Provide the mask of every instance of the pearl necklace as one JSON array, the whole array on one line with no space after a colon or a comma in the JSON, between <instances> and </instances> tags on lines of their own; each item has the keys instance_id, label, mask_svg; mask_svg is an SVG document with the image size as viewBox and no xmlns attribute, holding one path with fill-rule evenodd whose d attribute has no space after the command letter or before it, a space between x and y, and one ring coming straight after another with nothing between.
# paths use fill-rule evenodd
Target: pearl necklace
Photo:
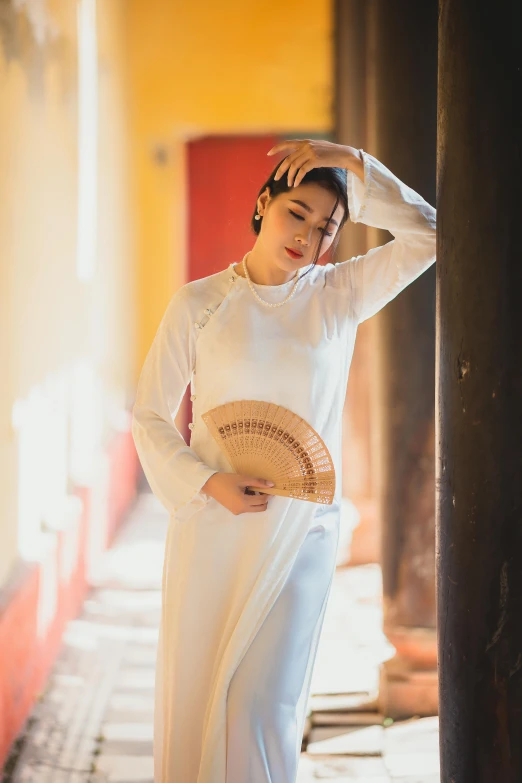
<instances>
[{"instance_id":1,"label":"pearl necklace","mask_svg":"<svg viewBox=\"0 0 522 783\"><path fill-rule=\"evenodd\" d=\"M280 302L272 303L266 301L262 299L254 288L246 266L246 258L250 255L250 251L245 254L242 263L243 267L248 284L255 298L263 305L272 308L281 306L290 300L294 295L297 289L297 284L300 278L299 270L296 271L295 282L291 291L284 300Z\"/></svg>"}]
</instances>

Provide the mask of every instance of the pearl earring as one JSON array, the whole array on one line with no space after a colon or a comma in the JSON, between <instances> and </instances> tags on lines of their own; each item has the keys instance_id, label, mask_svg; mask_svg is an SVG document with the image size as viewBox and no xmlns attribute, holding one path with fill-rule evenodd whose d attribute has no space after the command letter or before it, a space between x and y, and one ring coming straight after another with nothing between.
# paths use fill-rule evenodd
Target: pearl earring
<instances>
[{"instance_id":1,"label":"pearl earring","mask_svg":"<svg viewBox=\"0 0 522 783\"><path fill-rule=\"evenodd\" d=\"M255 220L259 220L261 219L261 215L257 214L255 216Z\"/></svg>"}]
</instances>

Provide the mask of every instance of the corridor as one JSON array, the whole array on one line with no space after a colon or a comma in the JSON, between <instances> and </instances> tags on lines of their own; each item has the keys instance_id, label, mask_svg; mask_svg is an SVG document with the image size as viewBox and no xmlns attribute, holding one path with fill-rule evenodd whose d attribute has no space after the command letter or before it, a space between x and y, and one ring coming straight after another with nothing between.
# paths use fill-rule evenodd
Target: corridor
<instances>
[{"instance_id":1,"label":"corridor","mask_svg":"<svg viewBox=\"0 0 522 783\"><path fill-rule=\"evenodd\" d=\"M167 516L152 494L141 494L112 546L102 557L80 617L67 625L62 649L50 679L6 765L3 783L152 783L152 741L154 666L160 608L162 559ZM337 568L322 635L314 677L298 783L310 783L322 779L345 783L438 783L438 755L437 718L429 718L392 724L377 712L375 701L379 663L394 653L382 633L380 569L377 565Z\"/></svg>"},{"instance_id":2,"label":"corridor","mask_svg":"<svg viewBox=\"0 0 522 783\"><path fill-rule=\"evenodd\" d=\"M242 399L245 380L251 398L268 400L284 407L285 395L316 417L322 433L338 417L330 441L339 447L339 502L354 511L339 557L313 678L297 783L521 783L522 629L522 453L521 162L522 116L517 100L522 81L521 3L504 0L497 14L482 0L430 0L424 3L348 0L302 0L298 3L191 0L0 0L0 456L0 777L3 783L152 783L153 699L167 505L181 519L198 488L188 480L191 449L196 471L224 465L200 435L207 390L217 404ZM151 376L150 429L167 491L163 508L148 490L132 429L139 379L167 308L192 282L199 295L169 333L164 382ZM283 204L293 184L273 177L280 164L268 151L297 140L328 177L301 183L312 198L340 196L347 221L330 233L307 200L293 199L305 211L281 210L285 223L271 223L268 210ZM333 264L327 275L349 286L325 285L305 312L298 278L281 302L263 300L262 291L305 264L291 253L304 241L322 250L318 265ZM406 231L409 193L432 220L428 234ZM399 261L408 235L426 240L411 268ZM248 281L230 272L256 247L262 251ZM321 312L317 339L303 339L296 312L306 327ZM201 331L220 306L213 352L204 350L212 330ZM208 668L214 670L222 646L205 643ZM377 185L384 166L397 179L392 191ZM223 771L223 753L209 745L205 758ZM358 307L371 291L380 292L375 310ZM299 385L301 357L314 371ZM186 625L179 638L194 663ZM345 399L338 369L349 364ZM219 289L204 281L222 272ZM288 338L287 352L271 352ZM235 349L243 338L244 363ZM221 569L235 579L242 569ZM153 437L158 422L166 439Z\"/></svg>"}]
</instances>

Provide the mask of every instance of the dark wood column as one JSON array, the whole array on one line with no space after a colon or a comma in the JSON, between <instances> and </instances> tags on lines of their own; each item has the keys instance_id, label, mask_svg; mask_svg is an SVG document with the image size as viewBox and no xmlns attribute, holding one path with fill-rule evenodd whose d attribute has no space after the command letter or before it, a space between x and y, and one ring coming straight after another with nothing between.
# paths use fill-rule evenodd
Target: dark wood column
<instances>
[{"instance_id":1,"label":"dark wood column","mask_svg":"<svg viewBox=\"0 0 522 783\"><path fill-rule=\"evenodd\" d=\"M367 56L366 11L365 4L357 0L335 0L335 86L334 118L336 142L358 148L365 147L367 139ZM348 258L367 251L367 227L363 224L349 223L342 235L339 248L341 257Z\"/></svg>"},{"instance_id":2,"label":"dark wood column","mask_svg":"<svg viewBox=\"0 0 522 783\"><path fill-rule=\"evenodd\" d=\"M431 268L377 315L380 412L382 435L382 494L381 498L384 631L397 650L395 657L384 665L381 672L380 702L383 713L395 718L437 714L437 662L435 592L435 458L434 454L435 270ZM437 0L425 0L421 3L410 0L372 0L368 4L368 73L372 152L399 177L435 206L436 192L437 11ZM377 232L377 245L392 238L387 233Z\"/></svg>"},{"instance_id":3,"label":"dark wood column","mask_svg":"<svg viewBox=\"0 0 522 783\"><path fill-rule=\"evenodd\" d=\"M360 522L353 535L350 560L351 564L377 562L380 557L380 527L378 515L379 480L377 467L378 431L376 412L376 387L374 379L375 369L375 324L370 321L360 326L358 334L350 374L343 421L343 494L354 503L360 516ZM335 0L335 135L338 143L366 149L368 124L367 97L366 7L360 0ZM338 246L337 259L344 260L365 252L369 247L368 229L363 223L348 223Z\"/></svg>"},{"instance_id":4,"label":"dark wood column","mask_svg":"<svg viewBox=\"0 0 522 783\"><path fill-rule=\"evenodd\" d=\"M440 9L438 211L438 455L438 613L439 624L441 774L442 783L519 783L522 779L522 186L522 130L521 109L522 79L522 16L520 0L500 0L493 6L483 0L441 0Z\"/></svg>"}]
</instances>

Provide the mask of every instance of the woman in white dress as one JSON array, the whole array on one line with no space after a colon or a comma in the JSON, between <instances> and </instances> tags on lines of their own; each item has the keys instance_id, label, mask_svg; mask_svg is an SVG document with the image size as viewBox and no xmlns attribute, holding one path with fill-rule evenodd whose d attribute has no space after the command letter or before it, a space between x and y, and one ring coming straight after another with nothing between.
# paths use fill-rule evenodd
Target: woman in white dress
<instances>
[{"instance_id":1,"label":"woman in white dress","mask_svg":"<svg viewBox=\"0 0 522 783\"><path fill-rule=\"evenodd\" d=\"M268 154L287 154L259 193L252 222L257 239L243 261L181 287L171 299L143 367L133 411L133 436L150 487L170 513L164 563L162 615L157 659L154 738L155 783L291 783L295 782L314 660L335 566L341 492L341 421L357 325L372 316L435 261L435 210L368 152L324 141L296 140L279 143ZM267 486L262 477L235 474L200 416L223 402L254 398L281 405L300 415L321 435L332 457L338 479L331 506L266 494L247 494L246 488ZM395 239L362 255L337 264L316 265L317 259L334 243L347 219L391 231ZM190 444L186 444L173 422L189 382L193 407Z\"/></svg>"}]
</instances>

